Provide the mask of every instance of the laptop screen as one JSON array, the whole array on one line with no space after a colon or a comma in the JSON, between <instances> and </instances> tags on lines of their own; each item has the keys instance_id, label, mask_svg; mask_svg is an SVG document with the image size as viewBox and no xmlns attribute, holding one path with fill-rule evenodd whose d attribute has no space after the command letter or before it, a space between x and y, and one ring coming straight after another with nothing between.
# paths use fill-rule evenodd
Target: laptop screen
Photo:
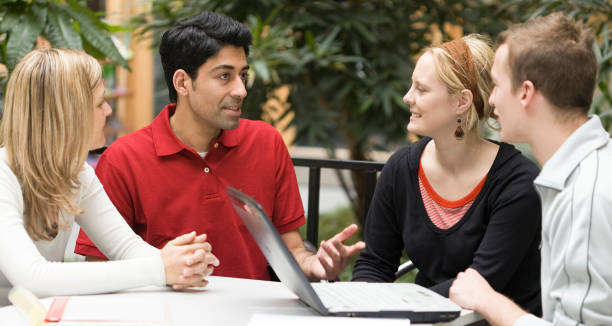
<instances>
[{"instance_id":1,"label":"laptop screen","mask_svg":"<svg viewBox=\"0 0 612 326\"><path fill-rule=\"evenodd\" d=\"M271 222L262 208L256 201L239 191L229 186L225 189L233 206L252 235L259 247L281 281L302 300L322 314L329 314L328 310L323 305L319 298L314 291L310 283L280 236L276 228Z\"/></svg>"},{"instance_id":2,"label":"laptop screen","mask_svg":"<svg viewBox=\"0 0 612 326\"><path fill-rule=\"evenodd\" d=\"M366 290L368 295L364 296L368 301L367 305L361 304L357 306L337 305L333 306L329 309L323 303L280 236L262 208L256 201L234 188L227 187L226 191L234 208L241 218L282 283L292 291L305 303L323 315L370 316L401 317L407 317L416 322L434 322L455 319L459 314L461 309L449 300L429 290L414 284L408 284L346 283L342 282L330 284L317 283L317 292L333 286L338 293L338 286L347 287L345 286L360 285L361 290ZM380 302L370 302L374 299L370 294L379 293L381 288L389 290L378 297ZM394 304L386 305L379 304L392 296L396 299ZM430 304L424 304L425 297ZM355 298L351 293L350 297Z\"/></svg>"}]
</instances>

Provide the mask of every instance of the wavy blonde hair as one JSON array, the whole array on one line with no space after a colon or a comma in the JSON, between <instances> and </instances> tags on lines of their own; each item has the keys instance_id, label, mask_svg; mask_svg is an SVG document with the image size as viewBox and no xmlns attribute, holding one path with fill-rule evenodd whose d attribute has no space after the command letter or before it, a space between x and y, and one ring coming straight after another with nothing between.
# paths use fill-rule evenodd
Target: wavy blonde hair
<instances>
[{"instance_id":1,"label":"wavy blonde hair","mask_svg":"<svg viewBox=\"0 0 612 326\"><path fill-rule=\"evenodd\" d=\"M483 103L482 115L480 115L473 101L466 117L466 127L468 131L477 128L479 120L486 121L490 118L496 118L493 112L494 108L489 105L488 100L492 90L493 86L490 73L494 58L494 53L489 39L481 35L475 34L470 34L462 38L469 47L477 77L477 90ZM459 74L464 74L463 79L472 80L472 76L466 75L469 69L465 68L460 71L453 70L453 66L454 59L448 52L437 46L433 46L425 50L432 54L434 60L436 72L438 76L446 86L450 95L456 95L465 89L469 90L469 86L462 83Z\"/></svg>"},{"instance_id":2,"label":"wavy blonde hair","mask_svg":"<svg viewBox=\"0 0 612 326\"><path fill-rule=\"evenodd\" d=\"M63 218L64 214L77 215L83 212L74 197L80 185L78 177L87 156L93 118L93 91L101 79L101 68L96 60L83 52L61 49L37 49L26 55L18 64L10 75L6 88L3 116L0 126L0 145L6 148L10 166L20 182L24 203L24 225L30 237L34 240L52 240L57 235L59 228L65 226Z\"/></svg>"}]
</instances>

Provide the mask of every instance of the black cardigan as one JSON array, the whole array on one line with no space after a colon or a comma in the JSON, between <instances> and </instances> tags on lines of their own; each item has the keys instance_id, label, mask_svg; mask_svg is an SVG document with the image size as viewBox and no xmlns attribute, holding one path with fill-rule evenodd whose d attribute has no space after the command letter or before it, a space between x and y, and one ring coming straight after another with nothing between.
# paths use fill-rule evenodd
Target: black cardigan
<instances>
[{"instance_id":1,"label":"black cardigan","mask_svg":"<svg viewBox=\"0 0 612 326\"><path fill-rule=\"evenodd\" d=\"M419 161L425 146L431 139L425 138L396 152L388 161L379 178L372 203L368 212L364 228L365 248L356 262L352 281L393 282L403 249L419 270L415 282L448 297L449 288L457 274L470 266L479 271L495 290L508 296L525 309L537 315L541 315L540 280L540 265L541 211L539 198L532 183L539 172L538 168L511 145L499 142L500 147L482 189L465 215L458 223L446 230L439 229L431 221L427 215L419 188L418 177Z\"/></svg>"}]
</instances>

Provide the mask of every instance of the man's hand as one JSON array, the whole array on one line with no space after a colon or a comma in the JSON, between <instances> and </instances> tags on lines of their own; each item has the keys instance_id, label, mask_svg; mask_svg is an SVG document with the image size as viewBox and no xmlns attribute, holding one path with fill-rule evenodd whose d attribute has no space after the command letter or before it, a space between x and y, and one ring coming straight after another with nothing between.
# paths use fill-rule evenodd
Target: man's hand
<instances>
[{"instance_id":1,"label":"man's hand","mask_svg":"<svg viewBox=\"0 0 612 326\"><path fill-rule=\"evenodd\" d=\"M317 260L312 264L312 275L318 279L334 280L348 264L351 257L357 254L365 248L365 242L361 241L349 246L343 244L345 241L358 231L358 227L354 223L327 241L322 241L316 255Z\"/></svg>"},{"instance_id":2,"label":"man's hand","mask_svg":"<svg viewBox=\"0 0 612 326\"><path fill-rule=\"evenodd\" d=\"M296 259L298 263L306 275L310 280L334 280L348 264L350 258L361 251L366 246L362 240L350 246L344 245L344 242L355 233L358 229L357 225L352 224L330 239L326 241L322 241L318 252L314 254L306 250L300 237L297 231L288 232L282 235L283 240Z\"/></svg>"},{"instance_id":3,"label":"man's hand","mask_svg":"<svg viewBox=\"0 0 612 326\"><path fill-rule=\"evenodd\" d=\"M206 240L206 235L202 235L196 236L195 232L191 232L180 236L170 241L162 248L160 253L163 261L166 274L166 283L172 285L174 290L178 290L193 286L204 286L209 282L204 279L213 272L214 267L219 266L219 260L211 253L212 247Z\"/></svg>"},{"instance_id":4,"label":"man's hand","mask_svg":"<svg viewBox=\"0 0 612 326\"><path fill-rule=\"evenodd\" d=\"M464 272L460 272L457 276L449 290L449 298L463 308L473 310L483 315L491 325L500 326L513 325L517 319L526 314L528 314L511 300L494 290L480 273L472 268L468 268Z\"/></svg>"},{"instance_id":5,"label":"man's hand","mask_svg":"<svg viewBox=\"0 0 612 326\"><path fill-rule=\"evenodd\" d=\"M481 274L472 268L468 268L464 272L460 272L457 276L449 290L449 298L456 303L465 309L476 310L482 302L486 302L486 298L491 296L495 292L488 283L481 275Z\"/></svg>"}]
</instances>

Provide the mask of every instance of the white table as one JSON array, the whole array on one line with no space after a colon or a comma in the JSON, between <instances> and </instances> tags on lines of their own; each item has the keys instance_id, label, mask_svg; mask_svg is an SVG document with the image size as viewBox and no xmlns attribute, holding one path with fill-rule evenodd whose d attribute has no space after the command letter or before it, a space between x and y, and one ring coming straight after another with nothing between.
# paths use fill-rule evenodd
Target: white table
<instances>
[{"instance_id":1,"label":"white table","mask_svg":"<svg viewBox=\"0 0 612 326\"><path fill-rule=\"evenodd\" d=\"M75 296L70 299L68 307L72 304L85 306L80 310L88 314L103 313L110 318L118 318L123 315L130 316L144 316L158 321L165 325L217 325L221 326L244 325L255 326L264 320L266 326L277 325L292 326L304 319L304 324L312 325L313 321L321 326L333 321L334 325L357 325L359 320L354 318L324 317L304 304L280 282L261 281L221 277L209 277L208 287L179 292L173 291L167 288L149 287L103 295ZM29 326L25 316L12 306L0 308L0 325ZM462 312L460 317L449 323L441 323L435 325L466 325L483 319L480 315L467 310ZM404 325L408 324L406 319L385 319L383 324ZM377 324L384 321L367 318L368 324ZM41 299L45 306L49 306L52 298ZM292 325L287 325L287 321L291 321Z\"/></svg>"}]
</instances>

